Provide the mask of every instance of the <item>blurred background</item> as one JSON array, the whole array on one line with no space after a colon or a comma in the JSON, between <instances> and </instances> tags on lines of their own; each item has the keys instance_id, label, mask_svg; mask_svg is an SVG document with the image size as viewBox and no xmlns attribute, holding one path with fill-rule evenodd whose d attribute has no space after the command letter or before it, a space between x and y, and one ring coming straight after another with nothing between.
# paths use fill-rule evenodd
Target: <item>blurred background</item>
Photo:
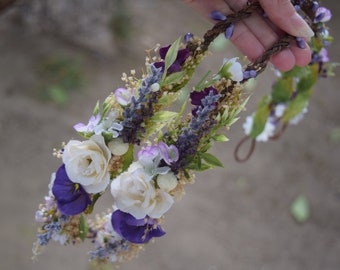
<instances>
[{"instance_id":1,"label":"blurred background","mask_svg":"<svg viewBox=\"0 0 340 270\"><path fill-rule=\"evenodd\" d=\"M123 85L120 79L122 73L135 69L139 75L144 65L145 49L153 48L156 43L167 45L188 31L200 36L212 25L180 1L152 0L58 0L0 1L0 5L9 6L0 13L0 176L0 251L1 269L54 270L60 269L91 270L86 252L92 247L87 242L77 247L70 246L64 247L51 243L36 263L31 261L31 250L36 230L34 214L46 193L51 173L59 167L60 161L52 156L52 149L72 138L79 139L72 127L75 123L87 121L97 100L103 100L110 92ZM268 91L273 81L273 73L270 69L256 81L255 90L246 112L228 134L231 141L223 145L217 144L212 151L225 163L225 168L198 174L195 184L186 187L186 195L167 213L164 228L168 234L148 245L137 260L122 264L120 269L207 270L320 270L340 270L340 89L340 76L320 80L314 91L308 114L298 127L290 127L278 141L258 145L251 159L242 165L233 159L234 148L243 135L242 125L244 118L255 106L260 96ZM198 71L198 77L210 68L216 70L221 64L221 58L239 55L233 46L220 40L213 48L214 55L205 61ZM325 0L323 4L332 9L331 34L336 38L330 50L331 60L340 62L340 5L335 1ZM106 197L100 204L103 209L110 207L110 198ZM304 222L296 221L300 216Z\"/></svg>"}]
</instances>

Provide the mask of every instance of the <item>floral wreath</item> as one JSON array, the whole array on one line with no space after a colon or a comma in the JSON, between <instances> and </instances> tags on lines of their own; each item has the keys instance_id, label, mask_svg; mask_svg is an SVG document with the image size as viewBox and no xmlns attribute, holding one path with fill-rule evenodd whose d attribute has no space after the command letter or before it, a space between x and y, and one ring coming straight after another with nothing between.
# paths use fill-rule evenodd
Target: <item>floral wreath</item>
<instances>
[{"instance_id":1,"label":"floral wreath","mask_svg":"<svg viewBox=\"0 0 340 270\"><path fill-rule=\"evenodd\" d=\"M126 86L117 89L101 103L97 103L87 124L79 123L73 127L84 140L70 140L53 154L62 160L62 165L52 174L48 194L34 217L39 224L36 242L33 247L34 258L52 239L63 244L77 244L89 238L94 244L94 249L88 253L91 260L97 263L122 262L136 257L145 244L153 238L162 236L166 233L162 228L165 214L183 193L184 185L193 181L194 173L224 165L217 158L208 152L214 142L224 142L229 139L220 131L229 127L238 119L238 115L244 108L249 97L243 91L248 81L258 76L266 67L271 56L290 46L295 41L300 48L305 48L306 44L303 38L285 35L254 62L242 66L236 57L225 61L213 76L208 72L195 86L187 99L191 101L192 108L189 114L185 116L185 109L191 104L185 101L178 112L166 109L177 100L203 58L207 55L209 45L222 33L229 39L237 22L251 16L254 12L263 11L258 1L251 1L241 11L227 16L218 11L213 11L210 16L217 22L201 39L189 33L168 46L149 51L146 60L146 73L139 79L132 69L130 76L123 72L122 79ZM270 94L262 98L255 113L247 117L244 126L246 136L235 149L235 159L243 162L249 158L257 141L265 141L279 137L287 126L299 122L307 110L308 100L318 78L333 75L334 64L329 61L326 49L333 40L325 24L331 17L331 12L316 1L306 0L291 0L296 9L314 31L315 36L308 42L313 54L309 66L294 68L287 72L276 72L277 77ZM106 191L110 191L113 197L111 211L93 219L88 218L98 200ZM249 153L244 157L239 157L239 149L248 138L252 141Z\"/></svg>"}]
</instances>

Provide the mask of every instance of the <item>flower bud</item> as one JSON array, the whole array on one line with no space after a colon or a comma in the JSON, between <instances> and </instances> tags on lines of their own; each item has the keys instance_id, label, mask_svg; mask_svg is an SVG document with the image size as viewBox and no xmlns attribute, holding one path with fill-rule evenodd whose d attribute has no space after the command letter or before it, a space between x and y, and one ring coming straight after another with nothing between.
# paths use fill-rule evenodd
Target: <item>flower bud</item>
<instances>
[{"instance_id":1,"label":"flower bud","mask_svg":"<svg viewBox=\"0 0 340 270\"><path fill-rule=\"evenodd\" d=\"M166 192L168 192L172 190L177 186L177 181L178 183L176 176L171 172L168 173L163 175L158 175L157 179L157 183L160 188L161 189Z\"/></svg>"},{"instance_id":2,"label":"flower bud","mask_svg":"<svg viewBox=\"0 0 340 270\"><path fill-rule=\"evenodd\" d=\"M113 155L117 156L121 156L125 154L128 150L129 148L129 144L123 142L122 138L116 138L114 139L108 143L108 147Z\"/></svg>"}]
</instances>

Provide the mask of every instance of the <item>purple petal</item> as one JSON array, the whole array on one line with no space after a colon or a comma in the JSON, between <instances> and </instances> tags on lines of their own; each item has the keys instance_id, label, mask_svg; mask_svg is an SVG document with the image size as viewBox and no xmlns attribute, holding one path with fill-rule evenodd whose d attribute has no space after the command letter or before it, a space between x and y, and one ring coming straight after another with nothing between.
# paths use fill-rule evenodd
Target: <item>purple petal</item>
<instances>
[{"instance_id":1,"label":"purple petal","mask_svg":"<svg viewBox=\"0 0 340 270\"><path fill-rule=\"evenodd\" d=\"M219 11L215 10L216 11L212 11L210 14L210 18L214 20L221 21L223 21L227 19L227 17Z\"/></svg>"},{"instance_id":2,"label":"purple petal","mask_svg":"<svg viewBox=\"0 0 340 270\"><path fill-rule=\"evenodd\" d=\"M306 47L306 43L304 39L300 37L297 37L296 40L297 46L302 49L305 49Z\"/></svg>"},{"instance_id":3,"label":"purple petal","mask_svg":"<svg viewBox=\"0 0 340 270\"><path fill-rule=\"evenodd\" d=\"M230 24L229 28L228 26L227 28L224 34L225 34L225 38L228 39L230 39L232 36L234 32L234 24Z\"/></svg>"},{"instance_id":4,"label":"purple petal","mask_svg":"<svg viewBox=\"0 0 340 270\"><path fill-rule=\"evenodd\" d=\"M78 132L85 132L87 131L87 127L86 125L82 123L79 123L73 126L73 128Z\"/></svg>"},{"instance_id":5,"label":"purple petal","mask_svg":"<svg viewBox=\"0 0 340 270\"><path fill-rule=\"evenodd\" d=\"M152 64L158 69L161 68L161 72L163 73L165 68L165 63L163 62L156 62Z\"/></svg>"},{"instance_id":6,"label":"purple petal","mask_svg":"<svg viewBox=\"0 0 340 270\"><path fill-rule=\"evenodd\" d=\"M87 207L87 206L91 204L91 200L89 196L86 192L81 185L71 182L66 172L65 165L60 166L56 173L56 176L52 188L52 192L56 199L58 208L63 214L69 215L73 215L78 214L84 211Z\"/></svg>"},{"instance_id":7,"label":"purple petal","mask_svg":"<svg viewBox=\"0 0 340 270\"><path fill-rule=\"evenodd\" d=\"M145 243L149 241L153 237L162 237L165 233L158 224L155 229L154 225L154 221L148 217L141 219L135 219L131 214L125 213L119 210L117 210L112 213L111 220L112 225L115 231L121 236L125 239L133 243Z\"/></svg>"},{"instance_id":8,"label":"purple petal","mask_svg":"<svg viewBox=\"0 0 340 270\"><path fill-rule=\"evenodd\" d=\"M187 33L186 35L185 33L184 40L186 43L190 42L191 38L192 38L195 36L191 33Z\"/></svg>"},{"instance_id":9,"label":"purple petal","mask_svg":"<svg viewBox=\"0 0 340 270\"><path fill-rule=\"evenodd\" d=\"M171 45L168 45L168 46L160 48L159 53L160 57L164 60L165 60L166 55Z\"/></svg>"}]
</instances>

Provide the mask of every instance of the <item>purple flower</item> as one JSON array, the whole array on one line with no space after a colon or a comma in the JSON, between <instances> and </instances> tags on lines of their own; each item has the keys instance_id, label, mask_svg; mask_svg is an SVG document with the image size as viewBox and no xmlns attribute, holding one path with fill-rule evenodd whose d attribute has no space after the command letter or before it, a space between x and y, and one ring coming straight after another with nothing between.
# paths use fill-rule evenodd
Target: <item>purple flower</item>
<instances>
[{"instance_id":1,"label":"purple flower","mask_svg":"<svg viewBox=\"0 0 340 270\"><path fill-rule=\"evenodd\" d=\"M218 91L214 88L210 86L199 92L196 91L191 93L190 92L191 104L200 106L202 105L202 101L208 94L209 96L210 91L212 91L214 96L218 94Z\"/></svg>"},{"instance_id":2,"label":"purple flower","mask_svg":"<svg viewBox=\"0 0 340 270\"><path fill-rule=\"evenodd\" d=\"M64 164L60 166L56 173L55 178L52 189L52 192L57 202L57 206L61 213L68 215L75 215L83 212L87 207L87 206L91 204L91 200L89 196L80 184L75 183L70 180L67 174L65 168Z\"/></svg>"},{"instance_id":3,"label":"purple flower","mask_svg":"<svg viewBox=\"0 0 340 270\"><path fill-rule=\"evenodd\" d=\"M332 15L329 9L328 9L324 7L319 7L316 11L315 16L314 23L325 22L329 21L331 19Z\"/></svg>"},{"instance_id":4,"label":"purple flower","mask_svg":"<svg viewBox=\"0 0 340 270\"><path fill-rule=\"evenodd\" d=\"M97 116L91 116L87 125L83 124L84 123L79 123L73 126L76 131L79 132L93 132L95 127L99 124L101 118L100 114L95 115Z\"/></svg>"},{"instance_id":5,"label":"purple flower","mask_svg":"<svg viewBox=\"0 0 340 270\"><path fill-rule=\"evenodd\" d=\"M170 145L169 147L166 143L162 142L159 142L158 146L162 157L166 164L170 165L172 163L177 161L179 157L179 153L177 147L174 145Z\"/></svg>"},{"instance_id":6,"label":"purple flower","mask_svg":"<svg viewBox=\"0 0 340 270\"><path fill-rule=\"evenodd\" d=\"M198 106L192 110L193 115L197 116L196 115L196 113L199 106L203 106L202 101L202 100L212 92L212 95L217 95L218 93L218 91L214 88L210 86L199 92L195 91L190 93L191 104Z\"/></svg>"},{"instance_id":7,"label":"purple flower","mask_svg":"<svg viewBox=\"0 0 340 270\"><path fill-rule=\"evenodd\" d=\"M133 95L132 91L124 88L119 88L115 90L114 95L117 101L120 105L125 106L131 103L131 99Z\"/></svg>"},{"instance_id":8,"label":"purple flower","mask_svg":"<svg viewBox=\"0 0 340 270\"><path fill-rule=\"evenodd\" d=\"M161 228L154 220L147 216L147 217L141 219L137 219L130 214L117 210L112 213L111 220L112 225L115 231L122 237L130 242L140 244L149 242L153 237L162 237L165 233Z\"/></svg>"},{"instance_id":9,"label":"purple flower","mask_svg":"<svg viewBox=\"0 0 340 270\"><path fill-rule=\"evenodd\" d=\"M167 72L170 73L178 72L181 70L181 66L184 62L189 56L190 53L188 49L184 48L179 50L175 61L168 69ZM170 46L160 48L159 53L161 59L165 60L166 55L171 45L168 45ZM165 64L163 61L161 62L155 62L154 65L157 68L161 68L161 71L164 72Z\"/></svg>"}]
</instances>

